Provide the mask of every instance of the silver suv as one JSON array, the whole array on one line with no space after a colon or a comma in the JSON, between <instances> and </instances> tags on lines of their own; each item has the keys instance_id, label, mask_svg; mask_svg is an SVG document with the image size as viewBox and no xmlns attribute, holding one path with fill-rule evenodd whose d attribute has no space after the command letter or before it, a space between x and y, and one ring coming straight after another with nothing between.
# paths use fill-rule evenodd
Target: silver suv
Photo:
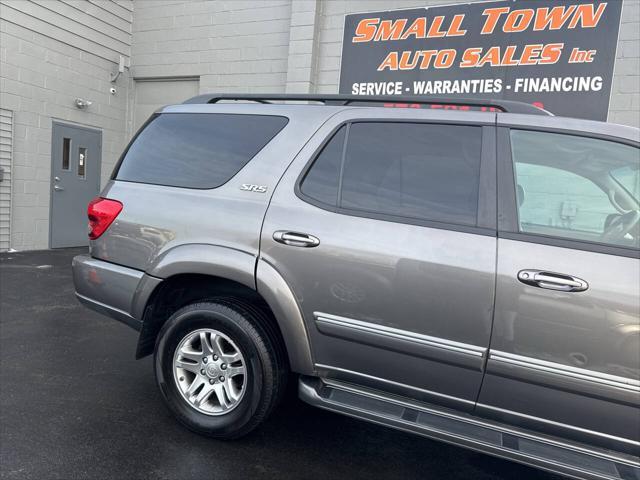
<instances>
[{"instance_id":1,"label":"silver suv","mask_svg":"<svg viewBox=\"0 0 640 480\"><path fill-rule=\"evenodd\" d=\"M530 105L504 101L264 95L202 95L156 112L129 144L101 196L89 204L90 254L75 257L72 268L79 301L140 331L137 358L154 353L157 384L169 409L182 424L194 431L217 438L237 438L253 430L276 406L293 371L301 399L315 406L579 478L640 479L640 182L639 129L555 116Z\"/></svg>"}]
</instances>

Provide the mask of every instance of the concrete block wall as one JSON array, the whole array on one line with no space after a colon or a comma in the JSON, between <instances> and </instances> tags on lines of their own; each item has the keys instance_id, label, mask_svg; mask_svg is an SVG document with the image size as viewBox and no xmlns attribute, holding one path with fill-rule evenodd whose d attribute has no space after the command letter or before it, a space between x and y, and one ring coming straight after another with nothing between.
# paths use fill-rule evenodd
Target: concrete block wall
<instances>
[{"instance_id":1,"label":"concrete block wall","mask_svg":"<svg viewBox=\"0 0 640 480\"><path fill-rule=\"evenodd\" d=\"M197 1L147 0L136 0L133 28L132 65L133 78L182 77L199 76L201 92L284 92L287 77L291 12L291 0Z\"/></svg>"},{"instance_id":2,"label":"concrete block wall","mask_svg":"<svg viewBox=\"0 0 640 480\"><path fill-rule=\"evenodd\" d=\"M1 0L0 5L0 106L13 111L14 129L12 178L11 247L20 250L49 248L49 215L51 184L51 151L52 123L54 119L102 129L103 140L102 157L102 182L107 179L126 141L126 131L123 120L126 114L129 83L126 72L117 81L118 95L111 95L109 76L116 68L121 54L130 55L131 2L101 2L94 4L73 1L66 4L40 1L34 2ZM73 104L77 96L94 102L86 111L77 109ZM72 33L66 28L77 22L82 24Z\"/></svg>"},{"instance_id":3,"label":"concrete block wall","mask_svg":"<svg viewBox=\"0 0 640 480\"><path fill-rule=\"evenodd\" d=\"M617 50L612 92L610 101L609 122L624 124L640 127L640 0L624 0Z\"/></svg>"},{"instance_id":4,"label":"concrete block wall","mask_svg":"<svg viewBox=\"0 0 640 480\"><path fill-rule=\"evenodd\" d=\"M299 0L293 2L290 23L289 45L288 54L286 88L286 93L311 93L316 91L316 85L317 69L319 61L318 57L320 18L322 4L321 0Z\"/></svg>"}]
</instances>

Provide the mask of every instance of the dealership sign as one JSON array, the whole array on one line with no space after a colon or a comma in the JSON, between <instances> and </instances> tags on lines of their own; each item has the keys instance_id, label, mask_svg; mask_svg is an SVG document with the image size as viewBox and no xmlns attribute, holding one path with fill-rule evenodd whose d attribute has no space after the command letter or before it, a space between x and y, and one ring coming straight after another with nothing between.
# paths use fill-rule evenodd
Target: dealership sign
<instances>
[{"instance_id":1,"label":"dealership sign","mask_svg":"<svg viewBox=\"0 0 640 480\"><path fill-rule=\"evenodd\" d=\"M339 93L361 95L403 95L509 99L523 101L541 106L558 115L600 120L606 120L612 81L622 1L578 0L510 0L347 15L345 21Z\"/></svg>"}]
</instances>

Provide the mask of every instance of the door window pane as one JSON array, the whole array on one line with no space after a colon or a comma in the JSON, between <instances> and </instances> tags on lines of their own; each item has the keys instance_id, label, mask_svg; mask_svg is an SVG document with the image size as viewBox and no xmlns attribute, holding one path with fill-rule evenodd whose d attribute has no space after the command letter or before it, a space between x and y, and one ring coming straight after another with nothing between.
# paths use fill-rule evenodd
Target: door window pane
<instances>
[{"instance_id":1,"label":"door window pane","mask_svg":"<svg viewBox=\"0 0 640 480\"><path fill-rule=\"evenodd\" d=\"M346 127L343 126L332 138L325 146L315 161L301 184L301 191L306 195L314 199L332 206L337 205L337 199L340 169L344 143Z\"/></svg>"},{"instance_id":2,"label":"door window pane","mask_svg":"<svg viewBox=\"0 0 640 480\"><path fill-rule=\"evenodd\" d=\"M70 159L71 139L69 138L63 138L62 159L62 169L65 170L69 170L70 168Z\"/></svg>"},{"instance_id":3,"label":"door window pane","mask_svg":"<svg viewBox=\"0 0 640 480\"><path fill-rule=\"evenodd\" d=\"M515 167L519 225L520 231L616 245L638 247L638 220L640 216L638 200L638 171L640 167L640 157L638 148L602 140L561 134L513 130L511 134L512 150Z\"/></svg>"},{"instance_id":4,"label":"door window pane","mask_svg":"<svg viewBox=\"0 0 640 480\"><path fill-rule=\"evenodd\" d=\"M350 128L342 182L341 206L345 208L410 218L474 226L477 222L478 197L481 150L481 127L408 123L363 123L354 123Z\"/></svg>"},{"instance_id":5,"label":"door window pane","mask_svg":"<svg viewBox=\"0 0 640 480\"><path fill-rule=\"evenodd\" d=\"M78 176L84 178L85 178L86 165L87 159L87 150L84 146L79 148L78 159L78 164L77 168Z\"/></svg>"}]
</instances>

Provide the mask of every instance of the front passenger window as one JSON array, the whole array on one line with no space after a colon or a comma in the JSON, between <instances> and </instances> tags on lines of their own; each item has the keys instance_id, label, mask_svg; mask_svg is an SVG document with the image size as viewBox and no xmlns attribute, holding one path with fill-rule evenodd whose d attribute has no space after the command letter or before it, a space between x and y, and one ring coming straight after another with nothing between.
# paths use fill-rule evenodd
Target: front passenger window
<instances>
[{"instance_id":1,"label":"front passenger window","mask_svg":"<svg viewBox=\"0 0 640 480\"><path fill-rule=\"evenodd\" d=\"M608 141L562 134L516 130L511 131L512 150L516 180L519 226L521 232L638 248L640 215L638 198L640 161L639 150L634 147Z\"/></svg>"}]
</instances>

